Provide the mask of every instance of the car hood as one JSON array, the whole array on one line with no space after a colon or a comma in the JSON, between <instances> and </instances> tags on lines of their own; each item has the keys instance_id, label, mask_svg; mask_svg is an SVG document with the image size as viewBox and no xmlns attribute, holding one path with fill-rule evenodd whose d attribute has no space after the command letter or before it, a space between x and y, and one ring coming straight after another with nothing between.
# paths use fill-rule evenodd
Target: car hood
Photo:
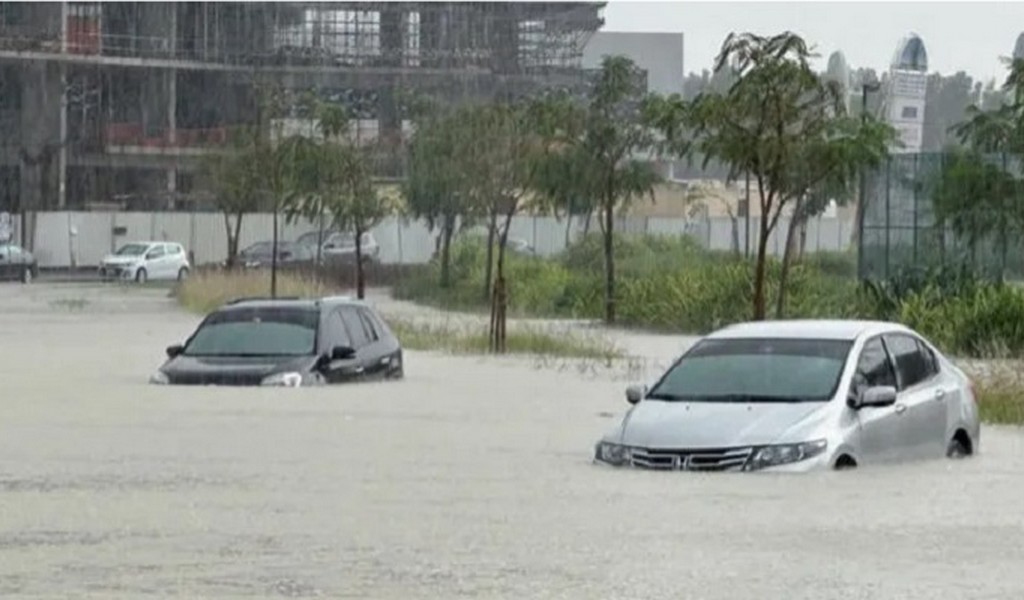
<instances>
[{"instance_id":1,"label":"car hood","mask_svg":"<svg viewBox=\"0 0 1024 600\"><path fill-rule=\"evenodd\" d=\"M790 441L804 441L780 439L788 433L813 427L824 415L827 402L776 403L741 403L673 402L642 400L625 416L621 431L621 444L638 447L683 449L696 448L722 448L768 444Z\"/></svg>"},{"instance_id":2,"label":"car hood","mask_svg":"<svg viewBox=\"0 0 1024 600\"><path fill-rule=\"evenodd\" d=\"M315 356L296 356L238 357L233 356L197 357L182 355L168 361L160 370L166 375L172 384L213 385L259 385L264 378L274 373L295 371L305 373L311 370L316 361Z\"/></svg>"}]
</instances>

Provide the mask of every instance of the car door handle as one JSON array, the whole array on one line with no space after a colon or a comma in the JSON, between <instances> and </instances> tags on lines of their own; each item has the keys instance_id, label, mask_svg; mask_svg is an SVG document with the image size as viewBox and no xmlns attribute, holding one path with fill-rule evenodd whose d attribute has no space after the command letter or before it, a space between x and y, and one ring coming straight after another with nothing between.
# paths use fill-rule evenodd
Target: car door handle
<instances>
[{"instance_id":1,"label":"car door handle","mask_svg":"<svg viewBox=\"0 0 1024 600\"><path fill-rule=\"evenodd\" d=\"M896 414L902 414L906 412L907 408L907 406L903 404L896 404L895 406L895 410Z\"/></svg>"},{"instance_id":2,"label":"car door handle","mask_svg":"<svg viewBox=\"0 0 1024 600\"><path fill-rule=\"evenodd\" d=\"M936 390L934 396L937 401L941 401L944 399L945 395L945 390L941 389L937 389L939 390Z\"/></svg>"}]
</instances>

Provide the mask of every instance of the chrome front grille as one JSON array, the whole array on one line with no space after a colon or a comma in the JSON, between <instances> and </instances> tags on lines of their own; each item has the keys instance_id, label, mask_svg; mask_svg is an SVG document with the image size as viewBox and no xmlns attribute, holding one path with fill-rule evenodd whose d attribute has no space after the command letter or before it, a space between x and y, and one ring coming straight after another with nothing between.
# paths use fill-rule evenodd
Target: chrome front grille
<instances>
[{"instance_id":1,"label":"chrome front grille","mask_svg":"<svg viewBox=\"0 0 1024 600\"><path fill-rule=\"evenodd\" d=\"M634 467L667 470L708 471L724 471L741 469L754 450L750 447L742 448L710 449L654 449L634 448L631 453L630 462Z\"/></svg>"}]
</instances>

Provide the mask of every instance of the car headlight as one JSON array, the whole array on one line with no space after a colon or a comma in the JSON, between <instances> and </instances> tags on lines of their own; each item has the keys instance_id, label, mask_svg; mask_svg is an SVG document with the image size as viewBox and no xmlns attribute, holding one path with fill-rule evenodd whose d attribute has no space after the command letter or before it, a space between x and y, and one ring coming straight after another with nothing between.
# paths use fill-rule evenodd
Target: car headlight
<instances>
[{"instance_id":1,"label":"car headlight","mask_svg":"<svg viewBox=\"0 0 1024 600\"><path fill-rule=\"evenodd\" d=\"M164 385L169 384L169 378L163 371L157 371L152 374L149 380L149 383L152 384Z\"/></svg>"},{"instance_id":2,"label":"car headlight","mask_svg":"<svg viewBox=\"0 0 1024 600\"><path fill-rule=\"evenodd\" d=\"M261 381L261 386L295 387L301 387L303 378L301 374L297 372L284 372L270 375L265 378Z\"/></svg>"},{"instance_id":3,"label":"car headlight","mask_svg":"<svg viewBox=\"0 0 1024 600\"><path fill-rule=\"evenodd\" d=\"M766 446L757 449L747 467L749 471L799 462L818 456L827 449L827 440L822 439L809 442Z\"/></svg>"},{"instance_id":4,"label":"car headlight","mask_svg":"<svg viewBox=\"0 0 1024 600\"><path fill-rule=\"evenodd\" d=\"M608 442L599 442L595 449L595 460L601 462L616 466L621 466L630 462L631 458L631 449L624 445Z\"/></svg>"}]
</instances>

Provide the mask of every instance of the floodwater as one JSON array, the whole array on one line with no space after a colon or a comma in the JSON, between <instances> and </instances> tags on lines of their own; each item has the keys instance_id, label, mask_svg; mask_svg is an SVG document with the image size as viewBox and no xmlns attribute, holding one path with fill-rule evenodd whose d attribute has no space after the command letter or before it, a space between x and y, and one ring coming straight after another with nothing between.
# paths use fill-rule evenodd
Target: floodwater
<instances>
[{"instance_id":1,"label":"floodwater","mask_svg":"<svg viewBox=\"0 0 1024 600\"><path fill-rule=\"evenodd\" d=\"M177 310L162 292L73 285L0 285L0 597L371 598L558 598L785 599L1024 598L1024 435L1013 429L985 428L981 455L973 459L810 475L710 475L618 471L589 464L593 444L624 410L622 374L568 365L539 365L528 360L460 358L408 352L406 381L310 390L151 387L145 379L161 363L164 346L184 339L198 320ZM651 338L651 358L665 360L676 342ZM642 348L642 336L633 335L630 349Z\"/></svg>"}]
</instances>

